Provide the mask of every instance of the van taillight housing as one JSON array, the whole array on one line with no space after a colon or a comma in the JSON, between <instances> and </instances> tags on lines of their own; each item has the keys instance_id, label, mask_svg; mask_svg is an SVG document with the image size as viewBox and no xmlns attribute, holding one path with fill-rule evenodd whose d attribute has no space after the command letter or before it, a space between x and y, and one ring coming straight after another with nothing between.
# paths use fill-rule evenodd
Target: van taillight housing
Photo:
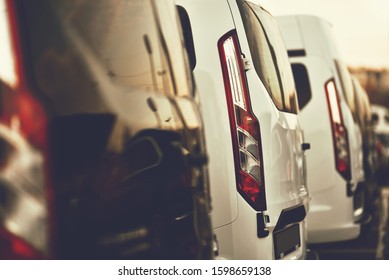
<instances>
[{"instance_id":1,"label":"van taillight housing","mask_svg":"<svg viewBox=\"0 0 389 280\"><path fill-rule=\"evenodd\" d=\"M340 106L339 98L334 80L332 79L325 84L325 87L330 115L330 119L331 123L334 146L335 158L335 164L337 170L343 178L347 181L351 181L350 155L349 150L349 144L347 130L344 125L343 121L342 112Z\"/></svg>"},{"instance_id":2,"label":"van taillight housing","mask_svg":"<svg viewBox=\"0 0 389 280\"><path fill-rule=\"evenodd\" d=\"M2 155L2 163L0 170L0 259L37 259L48 258L50 252L51 236L50 216L51 190L48 186L49 178L47 155L47 117L41 103L37 100L27 84L24 70L22 46L17 18L16 5L15 1L9 0L0 0L0 23L3 27L1 36L4 49L12 50L8 62L2 65L3 69L0 73L1 99L0 110L0 139L3 148L7 153ZM12 82L3 77L1 73L6 73L11 77Z\"/></svg>"},{"instance_id":3,"label":"van taillight housing","mask_svg":"<svg viewBox=\"0 0 389 280\"><path fill-rule=\"evenodd\" d=\"M266 210L266 203L264 179L263 165L259 123L252 111L242 57L237 36L235 31L231 31L225 35L219 40L218 45L219 52L224 81L230 124L234 158L237 189L242 196L255 210L260 211Z\"/></svg>"}]
</instances>

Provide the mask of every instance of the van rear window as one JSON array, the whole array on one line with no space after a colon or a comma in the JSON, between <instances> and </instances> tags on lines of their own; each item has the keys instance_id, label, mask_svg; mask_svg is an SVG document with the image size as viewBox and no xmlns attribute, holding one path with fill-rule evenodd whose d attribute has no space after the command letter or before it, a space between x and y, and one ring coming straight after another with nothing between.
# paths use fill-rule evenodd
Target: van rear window
<instances>
[{"instance_id":1,"label":"van rear window","mask_svg":"<svg viewBox=\"0 0 389 280\"><path fill-rule=\"evenodd\" d=\"M303 64L295 63L292 64L292 69L295 83L298 97L298 102L300 110L304 108L311 99L312 95L311 89L310 82L307 69L306 68Z\"/></svg>"},{"instance_id":2,"label":"van rear window","mask_svg":"<svg viewBox=\"0 0 389 280\"><path fill-rule=\"evenodd\" d=\"M275 105L279 110L283 110L284 107L280 83L279 82L279 73L274 62L275 58L275 54L274 50L268 41L267 35L262 25L247 4L243 3L239 6L246 33L253 61L254 67L258 75L271 97Z\"/></svg>"},{"instance_id":3,"label":"van rear window","mask_svg":"<svg viewBox=\"0 0 389 280\"><path fill-rule=\"evenodd\" d=\"M298 109L296 93L293 77L286 49L284 45L282 37L277 24L272 16L267 11L263 10L260 6L242 1L237 1L244 25L254 67L259 77L266 88L276 106L279 110L291 113L297 113Z\"/></svg>"}]
</instances>

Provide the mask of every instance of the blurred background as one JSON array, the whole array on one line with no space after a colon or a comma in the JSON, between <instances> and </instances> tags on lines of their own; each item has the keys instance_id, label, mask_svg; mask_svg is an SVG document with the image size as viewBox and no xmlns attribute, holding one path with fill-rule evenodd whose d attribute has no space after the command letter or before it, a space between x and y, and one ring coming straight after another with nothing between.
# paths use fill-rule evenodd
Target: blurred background
<instances>
[{"instance_id":1,"label":"blurred background","mask_svg":"<svg viewBox=\"0 0 389 280\"><path fill-rule=\"evenodd\" d=\"M345 61L349 66L351 71L358 79L367 92L371 103L376 104L382 104L389 108L389 1L385 0L290 0L286 1L282 0L263 0L261 2L265 8L275 16L279 15L296 14L311 14L319 16L326 19L333 24L336 34L339 46L343 54Z\"/></svg>"},{"instance_id":2,"label":"blurred background","mask_svg":"<svg viewBox=\"0 0 389 280\"><path fill-rule=\"evenodd\" d=\"M281 0L262 0L262 4L273 16L295 14L312 14L323 18L332 23L339 48L350 71L358 80L367 93L372 105L377 104L389 108L389 1L385 0L293 0L286 1ZM381 190L380 198L376 203L376 207L372 230L365 232L356 240L316 246L310 247L319 253L321 259L387 259L389 252L388 244L389 238L387 233L389 225L388 217L388 183L387 168L383 168L378 176L377 184ZM382 127L376 119L375 128L378 137L376 149L380 147L387 147L387 141L389 133L389 115L386 111ZM387 158L387 148L379 149L384 154L383 158ZM372 116L378 112L373 109Z\"/></svg>"}]
</instances>

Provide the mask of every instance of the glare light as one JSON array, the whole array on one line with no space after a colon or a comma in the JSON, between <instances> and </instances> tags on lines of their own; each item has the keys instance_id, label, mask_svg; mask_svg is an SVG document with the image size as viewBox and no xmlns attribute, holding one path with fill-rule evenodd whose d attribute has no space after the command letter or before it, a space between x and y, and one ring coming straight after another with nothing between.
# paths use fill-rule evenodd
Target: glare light
<instances>
[{"instance_id":1,"label":"glare light","mask_svg":"<svg viewBox=\"0 0 389 280\"><path fill-rule=\"evenodd\" d=\"M12 42L11 37L10 31L10 27L8 23L8 11L5 6L5 0L0 0L0 60L1 64L0 71L0 79L9 86L13 88L17 85L18 81L15 66L14 55L11 42Z\"/></svg>"}]
</instances>

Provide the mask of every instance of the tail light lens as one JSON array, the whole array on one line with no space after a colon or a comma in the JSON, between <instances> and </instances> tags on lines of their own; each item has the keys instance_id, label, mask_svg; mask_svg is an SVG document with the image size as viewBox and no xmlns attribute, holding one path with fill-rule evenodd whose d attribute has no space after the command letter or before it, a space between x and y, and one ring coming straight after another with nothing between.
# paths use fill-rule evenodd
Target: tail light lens
<instances>
[{"instance_id":1,"label":"tail light lens","mask_svg":"<svg viewBox=\"0 0 389 280\"><path fill-rule=\"evenodd\" d=\"M262 153L259 123L256 117L252 112L243 62L237 36L235 31L231 31L221 38L218 43L219 52L224 81L230 124L233 148L237 190L242 196L255 210L260 211L266 210L266 202L264 181Z\"/></svg>"},{"instance_id":2,"label":"tail light lens","mask_svg":"<svg viewBox=\"0 0 389 280\"><path fill-rule=\"evenodd\" d=\"M345 180L349 181L351 178L350 159L349 148L349 144L347 131L344 125L337 91L334 80L329 80L325 85L325 87L330 115L334 146L335 158L336 169Z\"/></svg>"},{"instance_id":3,"label":"tail light lens","mask_svg":"<svg viewBox=\"0 0 389 280\"><path fill-rule=\"evenodd\" d=\"M0 259L34 259L39 258L39 254L31 245L27 243L23 240L16 236L6 231L0 231Z\"/></svg>"},{"instance_id":4,"label":"tail light lens","mask_svg":"<svg viewBox=\"0 0 389 280\"><path fill-rule=\"evenodd\" d=\"M22 56L15 5L15 1L9 0L0 0L0 23L3 27L0 37L5 48L11 50L12 55L0 73L0 89L1 93L0 116L0 140L4 153L0 154L2 163L0 170L0 259L38 259L47 257L49 250L49 194L47 186L47 171L46 115L42 107L28 88L23 71ZM11 83L8 77L13 77Z\"/></svg>"}]
</instances>

